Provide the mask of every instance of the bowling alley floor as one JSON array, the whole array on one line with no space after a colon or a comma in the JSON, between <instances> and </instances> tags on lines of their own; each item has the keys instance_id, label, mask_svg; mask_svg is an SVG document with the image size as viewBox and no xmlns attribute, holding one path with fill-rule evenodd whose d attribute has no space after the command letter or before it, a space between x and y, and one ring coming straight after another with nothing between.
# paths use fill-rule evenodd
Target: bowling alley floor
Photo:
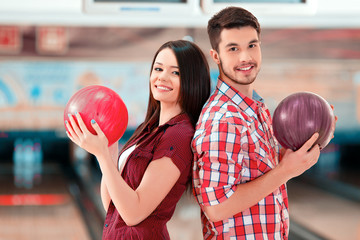
<instances>
[{"instance_id":1,"label":"bowling alley floor","mask_svg":"<svg viewBox=\"0 0 360 240\"><path fill-rule=\"evenodd\" d=\"M360 240L360 202L343 197L325 190L323 190L307 181L302 181L292 180L288 183L288 187L290 210L290 219L310 231L317 234L321 239L336 240Z\"/></svg>"},{"instance_id":2,"label":"bowling alley floor","mask_svg":"<svg viewBox=\"0 0 360 240\"><path fill-rule=\"evenodd\" d=\"M2 164L0 167L0 240L62 240L66 239L73 240L90 240L91 238L81 212L75 200L69 191L69 186L64 176L55 165L43 167L47 173L43 175L40 183L36 184L31 189L17 188L13 185L12 164Z\"/></svg>"},{"instance_id":3,"label":"bowling alley floor","mask_svg":"<svg viewBox=\"0 0 360 240\"><path fill-rule=\"evenodd\" d=\"M290 210L290 240L360 240L360 203L340 197L300 180L292 180L288 183L288 187ZM202 239L201 232L201 227L199 210L193 198L185 195L178 204L174 217L168 224L169 232L172 240L198 240Z\"/></svg>"},{"instance_id":4,"label":"bowling alley floor","mask_svg":"<svg viewBox=\"0 0 360 240\"><path fill-rule=\"evenodd\" d=\"M290 210L290 240L360 240L360 202L350 197L347 197L343 194L330 189L327 185L340 185L340 187L345 192L349 191L355 193L360 191L360 186L352 188L344 187L349 185L336 180L331 181L329 178L321 177L322 181L318 179L310 179L306 177L299 177L288 182L288 187ZM202 233L199 208L194 198L190 193L185 193L178 203L173 217L167 224L169 233L172 240L202 240ZM100 188L97 182L98 187L91 184L90 189L96 189ZM93 196L94 200L100 196ZM352 175L346 173L343 175Z\"/></svg>"},{"instance_id":5,"label":"bowling alley floor","mask_svg":"<svg viewBox=\"0 0 360 240\"><path fill-rule=\"evenodd\" d=\"M42 183L29 190L15 188L12 181L11 166L0 165L0 196L10 195L14 196L29 195L49 195L63 196L62 200L49 205L43 204L16 204L26 200L12 199L13 205L0 204L0 240L35 240L50 239L54 240L73 239L89 240L102 238L90 232L89 228L96 230L96 234L101 234L102 222L85 216L88 210L81 209L78 199L74 198L74 194L79 191L76 187L69 185L67 177L62 174L56 166L46 166L47 174L43 175ZM289 181L288 186L290 209L290 240L360 240L360 202L347 197L337 195L323 188L319 188L319 184L302 177ZM178 204L173 217L168 224L169 233L172 240L201 240L202 238L199 207L190 193L184 195ZM98 190L99 184L95 181L88 185L92 190L94 194L81 202L86 205L95 198L99 199ZM33 198L30 202L39 201Z\"/></svg>"}]
</instances>

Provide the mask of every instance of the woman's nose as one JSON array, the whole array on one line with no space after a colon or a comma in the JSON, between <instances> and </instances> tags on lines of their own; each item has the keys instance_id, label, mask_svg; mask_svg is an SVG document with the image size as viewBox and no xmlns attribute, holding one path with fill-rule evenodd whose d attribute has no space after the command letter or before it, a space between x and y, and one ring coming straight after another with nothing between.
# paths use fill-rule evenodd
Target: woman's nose
<instances>
[{"instance_id":1,"label":"woman's nose","mask_svg":"<svg viewBox=\"0 0 360 240\"><path fill-rule=\"evenodd\" d=\"M166 71L163 71L159 74L158 79L158 80L162 81L166 81L167 75L165 72Z\"/></svg>"}]
</instances>

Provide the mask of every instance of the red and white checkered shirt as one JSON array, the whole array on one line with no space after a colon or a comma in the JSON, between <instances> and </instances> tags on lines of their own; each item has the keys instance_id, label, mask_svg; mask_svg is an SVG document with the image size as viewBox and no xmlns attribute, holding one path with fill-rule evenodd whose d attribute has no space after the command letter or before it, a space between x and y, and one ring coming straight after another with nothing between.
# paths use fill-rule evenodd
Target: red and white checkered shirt
<instances>
[{"instance_id":1,"label":"red and white checkered shirt","mask_svg":"<svg viewBox=\"0 0 360 240\"><path fill-rule=\"evenodd\" d=\"M279 148L273 134L270 112L262 102L246 97L219 79L215 90L204 107L198 122L192 145L194 153L193 179L194 187L194 193L200 206L210 206L218 204L229 198L235 191L238 185L254 180L275 167L278 162ZM257 204L230 218L219 222L211 222L202 211L201 215L202 219L204 239L244 239L248 240L275 239L288 239L289 227L288 200L286 186L282 185L275 191L261 200ZM253 98L259 97L255 93Z\"/></svg>"}]
</instances>

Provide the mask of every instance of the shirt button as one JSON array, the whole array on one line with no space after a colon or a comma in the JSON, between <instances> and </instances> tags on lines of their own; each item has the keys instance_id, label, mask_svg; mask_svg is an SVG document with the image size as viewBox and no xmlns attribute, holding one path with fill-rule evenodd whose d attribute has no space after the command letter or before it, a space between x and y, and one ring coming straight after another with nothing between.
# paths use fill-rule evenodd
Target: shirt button
<instances>
[{"instance_id":1,"label":"shirt button","mask_svg":"<svg viewBox=\"0 0 360 240\"><path fill-rule=\"evenodd\" d=\"M105 227L108 227L108 224L105 224Z\"/></svg>"}]
</instances>

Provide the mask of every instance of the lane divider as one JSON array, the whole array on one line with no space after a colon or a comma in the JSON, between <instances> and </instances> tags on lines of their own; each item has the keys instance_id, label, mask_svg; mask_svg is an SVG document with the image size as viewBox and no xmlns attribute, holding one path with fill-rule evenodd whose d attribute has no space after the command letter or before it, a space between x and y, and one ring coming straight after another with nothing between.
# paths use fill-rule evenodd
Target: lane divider
<instances>
[{"instance_id":1,"label":"lane divider","mask_svg":"<svg viewBox=\"0 0 360 240\"><path fill-rule=\"evenodd\" d=\"M70 196L66 194L10 194L6 195L0 195L0 206L42 206L57 205L61 205L66 203L70 200Z\"/></svg>"}]
</instances>

